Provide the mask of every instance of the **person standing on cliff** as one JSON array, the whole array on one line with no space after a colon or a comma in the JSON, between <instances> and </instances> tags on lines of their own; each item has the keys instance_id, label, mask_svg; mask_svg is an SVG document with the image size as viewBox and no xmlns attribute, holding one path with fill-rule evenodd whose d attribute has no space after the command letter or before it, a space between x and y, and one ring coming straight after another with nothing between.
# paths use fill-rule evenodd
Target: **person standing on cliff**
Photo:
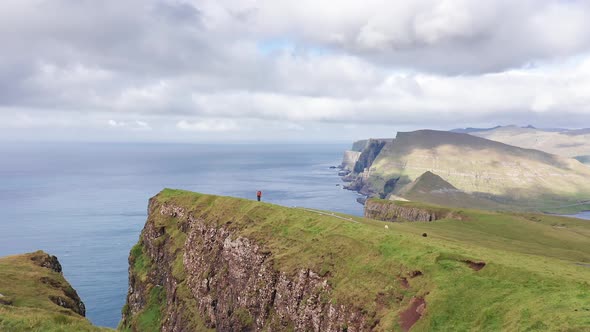
<instances>
[{"instance_id":1,"label":"person standing on cliff","mask_svg":"<svg viewBox=\"0 0 590 332\"><path fill-rule=\"evenodd\" d=\"M257 201L261 201L262 193L262 191L257 191L256 197L257 195Z\"/></svg>"}]
</instances>

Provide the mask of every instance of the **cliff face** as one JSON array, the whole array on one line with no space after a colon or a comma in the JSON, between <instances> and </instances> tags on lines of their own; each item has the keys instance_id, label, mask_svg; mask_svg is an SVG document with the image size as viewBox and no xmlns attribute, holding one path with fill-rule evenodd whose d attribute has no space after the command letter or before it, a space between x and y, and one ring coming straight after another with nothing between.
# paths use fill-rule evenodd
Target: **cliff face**
<instances>
[{"instance_id":1,"label":"cliff face","mask_svg":"<svg viewBox=\"0 0 590 332\"><path fill-rule=\"evenodd\" d=\"M343 180L351 183L345 187L345 189L357 191L365 195L372 196L376 193L372 187L368 182L371 171L371 166L382 150L388 143L392 142L392 139L371 139L363 141L362 148L360 152L347 151L344 156L343 167L352 172L343 178ZM355 142L353 149L359 147L359 142ZM351 155L346 155L349 152L354 154L354 159Z\"/></svg>"},{"instance_id":2,"label":"cliff face","mask_svg":"<svg viewBox=\"0 0 590 332\"><path fill-rule=\"evenodd\" d=\"M349 304L339 304L331 302L332 287L325 272L303 267L289 273L277 270L273 258L273 253L255 241L238 234L229 220L226 224L217 224L196 215L185 207L170 203L161 203L154 197L149 203L149 217L141 236L139 243L130 256L130 284L126 306L123 311L122 327L140 331L149 330L149 325L144 323L152 311L161 311L149 321L156 327L160 326L162 331L191 331L209 328L221 331L295 330L302 331L355 331L368 330L376 323L363 309Z\"/></svg>"},{"instance_id":3,"label":"cliff face","mask_svg":"<svg viewBox=\"0 0 590 332\"><path fill-rule=\"evenodd\" d=\"M362 152L352 151L345 151L343 156L343 160L341 166L344 170L346 170L350 172L353 170L355 165L358 160L361 153Z\"/></svg>"},{"instance_id":4,"label":"cliff face","mask_svg":"<svg viewBox=\"0 0 590 332\"><path fill-rule=\"evenodd\" d=\"M357 152L362 152L362 151L366 146L368 142L368 140L360 140L353 142L353 144L351 150Z\"/></svg>"},{"instance_id":5,"label":"cliff face","mask_svg":"<svg viewBox=\"0 0 590 332\"><path fill-rule=\"evenodd\" d=\"M322 299L330 298L331 289L326 278L321 277L318 273L309 269L300 269L294 277L275 270L269 253L262 250L260 246L243 237L232 238L232 233L228 229L208 227L199 221L190 219L191 226L185 251L184 264L188 275L187 284L194 298L198 300L199 310L207 325L222 331L237 331L247 329L260 330L268 326L278 330L288 328L310 331L340 331L344 325L356 331L366 326L366 317L351 307L324 303Z\"/></svg>"},{"instance_id":6,"label":"cliff face","mask_svg":"<svg viewBox=\"0 0 590 332\"><path fill-rule=\"evenodd\" d=\"M367 143L366 147L362 151L354 167L354 173L360 173L370 168L373 162L377 157L387 142L387 140L378 140L370 139Z\"/></svg>"},{"instance_id":7,"label":"cliff face","mask_svg":"<svg viewBox=\"0 0 590 332\"><path fill-rule=\"evenodd\" d=\"M383 200L370 199L365 202L364 216L371 219L394 222L399 221L430 222L451 217L460 217L460 216L452 214L450 210L442 208L416 207L406 203Z\"/></svg>"}]
</instances>

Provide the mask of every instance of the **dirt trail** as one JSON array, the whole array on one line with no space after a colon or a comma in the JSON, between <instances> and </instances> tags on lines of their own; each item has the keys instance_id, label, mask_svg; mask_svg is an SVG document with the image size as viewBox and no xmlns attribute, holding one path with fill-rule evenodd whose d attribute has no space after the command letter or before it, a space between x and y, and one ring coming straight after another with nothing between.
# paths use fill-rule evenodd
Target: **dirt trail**
<instances>
[{"instance_id":1,"label":"dirt trail","mask_svg":"<svg viewBox=\"0 0 590 332\"><path fill-rule=\"evenodd\" d=\"M330 213L312 209L299 207L294 207L296 208L310 212L313 212L322 215L344 220L355 223L357 223L359 222L351 218L347 218L336 215L334 213Z\"/></svg>"}]
</instances>

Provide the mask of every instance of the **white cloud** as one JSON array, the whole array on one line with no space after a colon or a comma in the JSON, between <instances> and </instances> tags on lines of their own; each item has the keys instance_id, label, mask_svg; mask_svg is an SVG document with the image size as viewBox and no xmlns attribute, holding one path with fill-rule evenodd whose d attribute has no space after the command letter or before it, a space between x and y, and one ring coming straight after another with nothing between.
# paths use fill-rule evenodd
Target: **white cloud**
<instances>
[{"instance_id":1,"label":"white cloud","mask_svg":"<svg viewBox=\"0 0 590 332\"><path fill-rule=\"evenodd\" d=\"M114 120L109 120L108 123L111 127L124 127L128 124L124 122L119 122Z\"/></svg>"},{"instance_id":2,"label":"white cloud","mask_svg":"<svg viewBox=\"0 0 590 332\"><path fill-rule=\"evenodd\" d=\"M191 122L184 120L179 121L176 125L179 129L183 130L203 132L221 132L234 131L239 130L239 127L235 121L226 119L205 119Z\"/></svg>"},{"instance_id":3,"label":"white cloud","mask_svg":"<svg viewBox=\"0 0 590 332\"><path fill-rule=\"evenodd\" d=\"M0 108L0 128L4 128L24 130L33 130L37 131L44 128L58 128L65 129L78 126L81 124L75 119L61 116L41 117L37 116L37 110L29 110L25 111L6 108Z\"/></svg>"},{"instance_id":4,"label":"white cloud","mask_svg":"<svg viewBox=\"0 0 590 332\"><path fill-rule=\"evenodd\" d=\"M574 127L590 123L590 3L586 1L536 0L511 1L441 0L393 1L379 0L352 1L272 0L143 0L87 2L60 0L41 2L8 0L0 2L0 38L3 50L0 61L0 126L16 128L92 127L123 135L158 135L165 130L179 135L258 132L269 126L296 134L305 128L307 134L317 128L359 124L420 127L527 122L540 126L559 124ZM30 135L44 135L40 129Z\"/></svg>"},{"instance_id":5,"label":"white cloud","mask_svg":"<svg viewBox=\"0 0 590 332\"><path fill-rule=\"evenodd\" d=\"M133 121L117 121L110 119L108 123L110 127L119 128L127 128L131 130L152 130L151 126L146 122L137 120Z\"/></svg>"},{"instance_id":6,"label":"white cloud","mask_svg":"<svg viewBox=\"0 0 590 332\"><path fill-rule=\"evenodd\" d=\"M295 123L290 123L290 122L286 124L286 128L289 130L300 131L304 131L305 129L305 127L299 124Z\"/></svg>"}]
</instances>

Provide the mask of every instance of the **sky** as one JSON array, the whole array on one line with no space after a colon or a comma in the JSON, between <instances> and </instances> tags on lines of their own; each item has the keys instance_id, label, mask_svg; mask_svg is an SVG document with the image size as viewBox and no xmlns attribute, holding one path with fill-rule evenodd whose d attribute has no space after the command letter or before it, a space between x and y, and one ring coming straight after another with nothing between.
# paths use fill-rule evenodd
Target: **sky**
<instances>
[{"instance_id":1,"label":"sky","mask_svg":"<svg viewBox=\"0 0 590 332\"><path fill-rule=\"evenodd\" d=\"M316 142L340 142L369 137L393 137L395 132L427 128L487 127L509 124L575 128L590 126L590 0L416 0L412 1L376 0L257 0L1 0L0 13L0 141L43 141Z\"/></svg>"}]
</instances>

